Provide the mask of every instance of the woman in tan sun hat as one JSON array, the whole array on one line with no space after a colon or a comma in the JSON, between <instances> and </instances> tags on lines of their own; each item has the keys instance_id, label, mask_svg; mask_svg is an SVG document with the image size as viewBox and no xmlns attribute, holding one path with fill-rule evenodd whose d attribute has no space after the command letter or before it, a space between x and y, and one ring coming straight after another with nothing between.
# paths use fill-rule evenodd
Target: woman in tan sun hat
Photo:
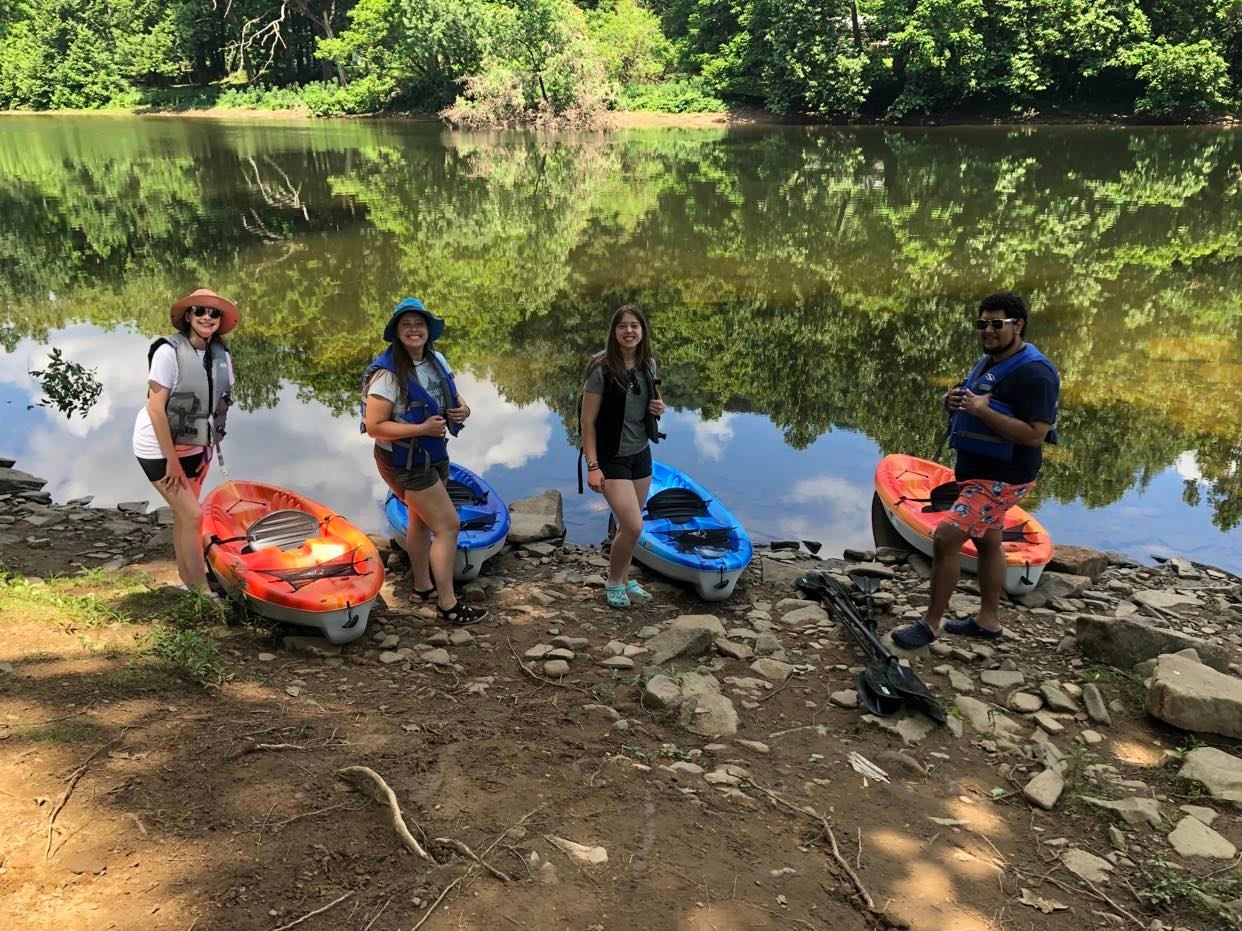
<instances>
[{"instance_id":1,"label":"woman in tan sun hat","mask_svg":"<svg viewBox=\"0 0 1242 931\"><path fill-rule=\"evenodd\" d=\"M138 411L133 436L133 451L148 479L172 509L174 547L179 576L187 588L208 592L203 552L200 537L201 513L199 497L212 454L225 434L225 422L234 380L231 356L220 337L237 327L238 317L237 305L208 289L199 289L171 304L170 320L175 333L157 340L150 346L147 404Z\"/></svg>"}]
</instances>

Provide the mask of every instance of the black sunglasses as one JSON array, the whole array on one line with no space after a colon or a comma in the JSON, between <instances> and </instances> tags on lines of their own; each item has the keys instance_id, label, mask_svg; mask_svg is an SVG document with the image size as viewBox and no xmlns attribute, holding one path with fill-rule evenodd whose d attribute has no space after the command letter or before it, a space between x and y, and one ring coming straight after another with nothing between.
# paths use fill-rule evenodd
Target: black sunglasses
<instances>
[{"instance_id":1,"label":"black sunglasses","mask_svg":"<svg viewBox=\"0 0 1242 931\"><path fill-rule=\"evenodd\" d=\"M1016 323L1018 318L1005 318L1003 319L989 319L991 320L978 319L974 322L974 326L977 331L984 331L990 327L992 330L1000 330L1007 324L1012 324Z\"/></svg>"},{"instance_id":2,"label":"black sunglasses","mask_svg":"<svg viewBox=\"0 0 1242 931\"><path fill-rule=\"evenodd\" d=\"M635 395L641 394L641 390L635 370L631 369L629 372L629 384L631 392Z\"/></svg>"},{"instance_id":3,"label":"black sunglasses","mask_svg":"<svg viewBox=\"0 0 1242 931\"><path fill-rule=\"evenodd\" d=\"M209 308L197 306L189 308L195 318L200 318L205 315L212 319L219 319L222 315L222 311L216 308Z\"/></svg>"}]
</instances>

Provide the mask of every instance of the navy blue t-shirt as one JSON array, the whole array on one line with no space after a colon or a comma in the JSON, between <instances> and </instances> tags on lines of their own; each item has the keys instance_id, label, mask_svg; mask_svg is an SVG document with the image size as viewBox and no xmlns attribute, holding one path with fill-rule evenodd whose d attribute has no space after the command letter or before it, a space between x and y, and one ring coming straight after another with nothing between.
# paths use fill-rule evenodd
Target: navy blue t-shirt
<instances>
[{"instance_id":1,"label":"navy blue t-shirt","mask_svg":"<svg viewBox=\"0 0 1242 931\"><path fill-rule=\"evenodd\" d=\"M997 401L1010 405L1016 418L1028 422L1056 423L1060 381L1056 372L1042 362L1033 362L1021 366L1009 373L991 392ZM1022 484L1036 480L1042 464L1042 444L1036 447L1014 444L1013 458L1008 463L1000 459L959 450L956 451L955 476L957 480L976 479L996 480L1009 484Z\"/></svg>"}]
</instances>

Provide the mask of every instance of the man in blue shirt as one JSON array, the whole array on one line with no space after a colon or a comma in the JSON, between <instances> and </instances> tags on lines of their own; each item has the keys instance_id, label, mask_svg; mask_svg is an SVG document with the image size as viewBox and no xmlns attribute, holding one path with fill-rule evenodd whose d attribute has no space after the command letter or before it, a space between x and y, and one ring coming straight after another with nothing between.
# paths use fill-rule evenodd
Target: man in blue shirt
<instances>
[{"instance_id":1,"label":"man in blue shirt","mask_svg":"<svg viewBox=\"0 0 1242 931\"><path fill-rule=\"evenodd\" d=\"M1027 304L1017 293L999 292L982 299L974 325L984 354L965 381L946 393L942 404L951 417L950 444L956 451L955 477L959 487L958 497L934 532L933 573L929 605L924 619L893 631L893 642L902 648L915 649L931 643L942 631L992 640L1003 636L998 607L1007 565L1001 544L1005 513L1031 490L1042 465L1042 444L1057 441L1055 428L1060 384L1059 374L1050 361L1025 340L1029 319ZM976 616L941 623L960 576L959 552L969 538L977 547L981 606Z\"/></svg>"}]
</instances>

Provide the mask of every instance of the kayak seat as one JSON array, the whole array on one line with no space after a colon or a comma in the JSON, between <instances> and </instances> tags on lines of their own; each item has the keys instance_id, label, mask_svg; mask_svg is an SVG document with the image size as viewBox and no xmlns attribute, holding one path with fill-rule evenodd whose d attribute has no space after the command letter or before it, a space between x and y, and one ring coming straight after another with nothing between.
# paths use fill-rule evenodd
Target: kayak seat
<instances>
[{"instance_id":1,"label":"kayak seat","mask_svg":"<svg viewBox=\"0 0 1242 931\"><path fill-rule=\"evenodd\" d=\"M708 512L708 502L691 490L684 488L666 488L648 499L645 515L645 519L650 520L666 519L676 522L685 522L694 518L706 516Z\"/></svg>"},{"instance_id":2,"label":"kayak seat","mask_svg":"<svg viewBox=\"0 0 1242 931\"><path fill-rule=\"evenodd\" d=\"M252 524L248 529L246 538L251 551L257 551L274 547L284 550L296 549L304 544L310 539L319 536L319 523L313 516L305 511L293 509L283 509L273 511Z\"/></svg>"},{"instance_id":3,"label":"kayak seat","mask_svg":"<svg viewBox=\"0 0 1242 931\"><path fill-rule=\"evenodd\" d=\"M737 540L733 527L712 527L706 528L689 529L680 531L666 531L662 532L679 551L690 552L700 547L710 547L724 549L737 549Z\"/></svg>"},{"instance_id":4,"label":"kayak seat","mask_svg":"<svg viewBox=\"0 0 1242 931\"><path fill-rule=\"evenodd\" d=\"M450 479L447 484L447 488L451 502L455 507L463 505L482 505L487 503L487 495L479 496L467 485L457 480Z\"/></svg>"}]
</instances>

